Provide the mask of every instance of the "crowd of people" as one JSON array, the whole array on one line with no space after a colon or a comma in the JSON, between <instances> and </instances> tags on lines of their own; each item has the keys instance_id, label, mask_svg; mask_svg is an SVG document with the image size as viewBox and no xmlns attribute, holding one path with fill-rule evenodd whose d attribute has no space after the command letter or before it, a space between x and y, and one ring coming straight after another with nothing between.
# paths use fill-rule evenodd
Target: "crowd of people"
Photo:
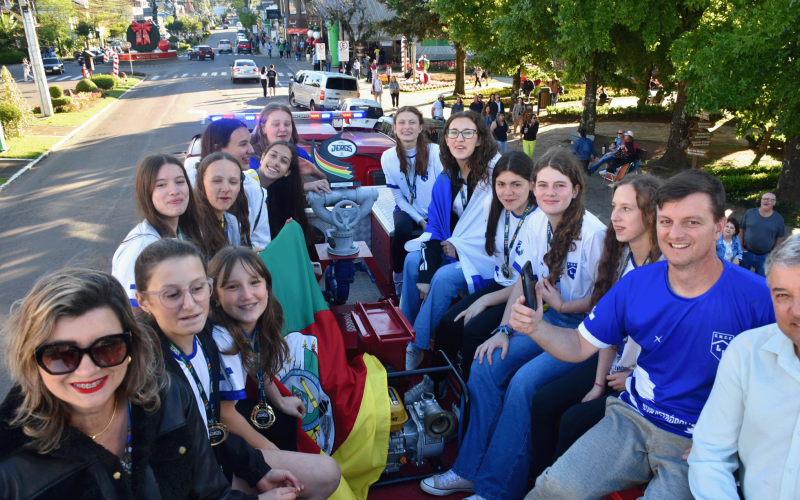
<instances>
[{"instance_id":1,"label":"crowd of people","mask_svg":"<svg viewBox=\"0 0 800 500\"><path fill-rule=\"evenodd\" d=\"M417 333L405 352L407 371L444 362L430 354L440 350L457 363L470 395L470 408L463 406L458 455L452 469L421 481L421 490L437 496L471 491L470 500L599 498L635 485L646 485L645 498L695 499L746 498L795 498L800 492L796 423L800 409L800 237L787 239L771 192L739 221L725 216L725 191L716 176L693 169L664 180L648 175L629 176L614 185L608 224L586 210L586 180L595 148L577 140L573 151L555 146L533 159L538 121L521 122L520 100L507 123L503 104L495 94L485 106L479 99L450 113L438 145L423 132L423 115L415 106L400 107L393 117L396 146L383 152L381 165L396 203L391 256L400 309ZM305 191L330 192L330 186L302 148L287 106L268 104L253 132L235 118L212 121L202 135L200 161L187 168L172 155L150 155L140 162L134 180L135 203L140 219L114 253L111 273L72 267L43 276L13 309L4 331L7 364L15 385L0 407L0 489L7 498L99 498L114 492L120 498L327 498L340 486L340 468L330 456L299 453L289 432L307 408L299 398L281 395L272 378L291 360L282 332L285 307L272 294L272 278L259 254L289 222L299 223L308 246L323 238L305 216ZM433 392L444 398L447 386L441 374L427 377L404 393L405 405ZM521 127L524 151L505 152L504 139ZM520 275L530 267L536 291L528 302ZM635 148L629 130L615 149ZM281 425L264 428L267 408ZM258 399L246 397L248 379L257 387Z\"/></svg>"}]
</instances>

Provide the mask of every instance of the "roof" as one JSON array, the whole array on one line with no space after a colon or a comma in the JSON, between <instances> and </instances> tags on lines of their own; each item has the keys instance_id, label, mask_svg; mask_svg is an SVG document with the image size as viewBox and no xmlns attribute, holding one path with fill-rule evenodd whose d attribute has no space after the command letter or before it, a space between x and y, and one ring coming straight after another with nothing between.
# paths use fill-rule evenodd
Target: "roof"
<instances>
[{"instance_id":1,"label":"roof","mask_svg":"<svg viewBox=\"0 0 800 500\"><path fill-rule=\"evenodd\" d=\"M382 107L378 102L374 100L357 98L355 99L343 99L342 102L346 101L354 105L363 105L375 107Z\"/></svg>"},{"instance_id":2,"label":"roof","mask_svg":"<svg viewBox=\"0 0 800 500\"><path fill-rule=\"evenodd\" d=\"M443 60L447 61L456 59L456 53L455 48L449 45L429 46L422 46L417 43L416 52L417 61L424 54L429 61L439 61Z\"/></svg>"}]
</instances>

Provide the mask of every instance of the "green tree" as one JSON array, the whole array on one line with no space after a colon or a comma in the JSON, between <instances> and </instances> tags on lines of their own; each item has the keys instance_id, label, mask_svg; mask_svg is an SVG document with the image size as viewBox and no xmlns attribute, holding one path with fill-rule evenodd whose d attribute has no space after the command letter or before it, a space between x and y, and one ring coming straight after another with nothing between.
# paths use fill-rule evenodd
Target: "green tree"
<instances>
[{"instance_id":1,"label":"green tree","mask_svg":"<svg viewBox=\"0 0 800 500\"><path fill-rule=\"evenodd\" d=\"M5 132L10 136L18 136L21 129L30 126L35 119L30 106L27 101L22 95L14 79L4 65L0 71L0 101L15 107L21 112L20 118L7 123Z\"/></svg>"},{"instance_id":2,"label":"green tree","mask_svg":"<svg viewBox=\"0 0 800 500\"><path fill-rule=\"evenodd\" d=\"M239 14L239 19L243 26L246 30L250 31L253 25L257 25L259 18L256 14L249 12L243 12Z\"/></svg>"},{"instance_id":3,"label":"green tree","mask_svg":"<svg viewBox=\"0 0 800 500\"><path fill-rule=\"evenodd\" d=\"M17 41L24 39L24 33L21 22L11 15L0 14L0 51L4 51L17 50Z\"/></svg>"},{"instance_id":4,"label":"green tree","mask_svg":"<svg viewBox=\"0 0 800 500\"><path fill-rule=\"evenodd\" d=\"M36 3L37 20L40 26L38 33L40 43L44 42L44 45L54 45L58 47L58 52L63 56L65 52L62 41L70 37L70 18L75 15L74 3L70 0L37 0Z\"/></svg>"},{"instance_id":5,"label":"green tree","mask_svg":"<svg viewBox=\"0 0 800 500\"><path fill-rule=\"evenodd\" d=\"M79 37L90 38L90 33L93 37L96 31L96 27L91 21L80 20L76 26L73 31Z\"/></svg>"},{"instance_id":6,"label":"green tree","mask_svg":"<svg viewBox=\"0 0 800 500\"><path fill-rule=\"evenodd\" d=\"M674 55L678 78L689 79L695 83L687 89L688 109L691 113L702 109L712 111L727 109L735 111L740 119L739 133L743 134L752 126L762 126L779 132L786 138L782 167L776 194L780 200L800 204L800 95L796 92L800 81L800 46L797 35L797 27L800 23L800 7L795 0L727 0L716 3L707 10L699 27L674 44Z\"/></svg>"},{"instance_id":7,"label":"green tree","mask_svg":"<svg viewBox=\"0 0 800 500\"><path fill-rule=\"evenodd\" d=\"M165 26L168 33L169 33L177 37L181 37L181 35L187 31L185 25L184 21L178 19L173 21Z\"/></svg>"}]
</instances>

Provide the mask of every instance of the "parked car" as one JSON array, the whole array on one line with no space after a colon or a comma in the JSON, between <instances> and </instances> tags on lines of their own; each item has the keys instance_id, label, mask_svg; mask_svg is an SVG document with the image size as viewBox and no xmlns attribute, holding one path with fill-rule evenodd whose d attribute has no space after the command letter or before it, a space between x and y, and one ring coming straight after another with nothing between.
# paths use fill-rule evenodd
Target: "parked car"
<instances>
[{"instance_id":1,"label":"parked car","mask_svg":"<svg viewBox=\"0 0 800 500\"><path fill-rule=\"evenodd\" d=\"M223 24L223 29L227 29L229 28L229 24L227 23Z\"/></svg>"},{"instance_id":2,"label":"parked car","mask_svg":"<svg viewBox=\"0 0 800 500\"><path fill-rule=\"evenodd\" d=\"M65 70L63 62L57 57L46 57L42 59L45 72L46 73L50 72L54 74L64 74Z\"/></svg>"},{"instance_id":3,"label":"parked car","mask_svg":"<svg viewBox=\"0 0 800 500\"><path fill-rule=\"evenodd\" d=\"M258 83L260 76L258 67L254 61L249 59L237 59L231 66L231 82L235 84L237 80L248 79L254 80Z\"/></svg>"},{"instance_id":4,"label":"parked car","mask_svg":"<svg viewBox=\"0 0 800 500\"><path fill-rule=\"evenodd\" d=\"M343 99L336 109L342 111L365 111L365 118L355 119L345 119L345 125L349 128L357 128L374 129L379 119L384 115L383 110L379 102L371 99Z\"/></svg>"},{"instance_id":5,"label":"parked car","mask_svg":"<svg viewBox=\"0 0 800 500\"><path fill-rule=\"evenodd\" d=\"M252 46L250 42L245 39L240 39L237 44L237 53L241 54L243 53L247 53L252 54Z\"/></svg>"},{"instance_id":6,"label":"parked car","mask_svg":"<svg viewBox=\"0 0 800 500\"><path fill-rule=\"evenodd\" d=\"M213 62L215 55L212 48L208 46L197 46L190 50L187 54L190 60L193 59L204 60L209 57Z\"/></svg>"},{"instance_id":7,"label":"parked car","mask_svg":"<svg viewBox=\"0 0 800 500\"><path fill-rule=\"evenodd\" d=\"M356 99L360 98L358 82L355 77L338 73L314 71L300 71L294 78L290 79L289 94L289 101L292 106L303 106L312 110L323 109L336 109L344 99Z\"/></svg>"},{"instance_id":8,"label":"parked car","mask_svg":"<svg viewBox=\"0 0 800 500\"><path fill-rule=\"evenodd\" d=\"M233 48L231 43L230 40L226 39L221 39L218 45L218 52L220 53L227 52L232 54L233 52Z\"/></svg>"}]
</instances>

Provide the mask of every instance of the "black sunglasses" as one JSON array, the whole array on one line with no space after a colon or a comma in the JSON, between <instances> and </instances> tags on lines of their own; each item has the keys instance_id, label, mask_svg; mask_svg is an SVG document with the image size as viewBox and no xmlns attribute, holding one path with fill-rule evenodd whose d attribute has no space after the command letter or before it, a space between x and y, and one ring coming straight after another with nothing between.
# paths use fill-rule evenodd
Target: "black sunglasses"
<instances>
[{"instance_id":1,"label":"black sunglasses","mask_svg":"<svg viewBox=\"0 0 800 500\"><path fill-rule=\"evenodd\" d=\"M84 349L73 344L63 342L40 345L35 352L37 363L48 373L52 375L62 375L74 372L80 364L84 354L87 354L95 365L102 368L117 366L123 363L128 356L131 346L131 332L109 335L99 338L88 347Z\"/></svg>"}]
</instances>

